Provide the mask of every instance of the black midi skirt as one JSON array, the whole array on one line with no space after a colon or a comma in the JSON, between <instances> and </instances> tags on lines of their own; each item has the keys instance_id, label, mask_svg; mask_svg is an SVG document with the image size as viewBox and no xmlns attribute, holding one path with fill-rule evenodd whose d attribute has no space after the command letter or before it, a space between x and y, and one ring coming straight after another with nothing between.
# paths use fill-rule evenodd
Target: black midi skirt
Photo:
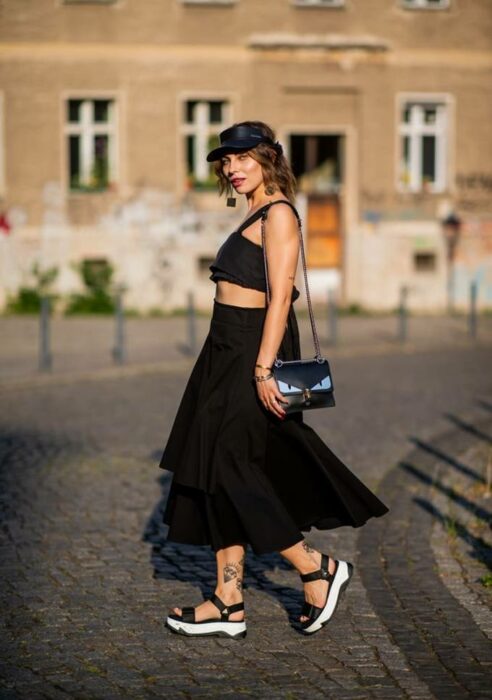
<instances>
[{"instance_id":1,"label":"black midi skirt","mask_svg":"<svg viewBox=\"0 0 492 700\"><path fill-rule=\"evenodd\" d=\"M159 466L172 472L173 478L163 520L169 526L168 541L211 546L214 551L236 544L250 545L256 554L283 550L299 542L312 527L323 530L344 526L361 527L369 518L383 516L389 510L340 460L304 421L302 412L290 414L283 421L265 409L259 400L253 375L267 309L239 307L215 301L209 331L184 390ZM299 330L292 303L278 356L286 360L300 358Z\"/></svg>"}]
</instances>

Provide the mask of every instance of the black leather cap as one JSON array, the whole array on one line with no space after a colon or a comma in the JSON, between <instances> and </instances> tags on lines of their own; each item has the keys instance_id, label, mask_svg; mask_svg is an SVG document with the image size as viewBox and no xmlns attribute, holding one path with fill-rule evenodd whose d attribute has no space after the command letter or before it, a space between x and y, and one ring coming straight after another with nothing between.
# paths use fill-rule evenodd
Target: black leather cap
<instances>
[{"instance_id":1,"label":"black leather cap","mask_svg":"<svg viewBox=\"0 0 492 700\"><path fill-rule=\"evenodd\" d=\"M207 156L206 161L211 162L220 159L223 155L233 152L238 152L252 148L263 142L271 145L275 145L273 141L269 137L265 136L261 130L255 127L243 125L227 128L219 134L220 142L220 146L212 150Z\"/></svg>"}]
</instances>

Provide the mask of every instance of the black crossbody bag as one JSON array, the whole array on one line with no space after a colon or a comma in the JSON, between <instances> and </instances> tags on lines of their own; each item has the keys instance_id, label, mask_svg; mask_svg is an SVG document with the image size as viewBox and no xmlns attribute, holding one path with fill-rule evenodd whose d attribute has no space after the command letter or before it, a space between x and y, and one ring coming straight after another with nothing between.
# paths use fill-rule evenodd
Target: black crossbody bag
<instances>
[{"instance_id":1,"label":"black crossbody bag","mask_svg":"<svg viewBox=\"0 0 492 700\"><path fill-rule=\"evenodd\" d=\"M300 240L300 248L309 313L315 351L315 358L286 361L280 359L276 356L271 370L276 381L279 389L287 403L281 404L287 414L308 409L331 407L335 406L334 387L329 363L327 359L321 356L320 346L313 313L309 289L303 241L301 221L296 209L287 200L279 200L290 204L296 216ZM261 219L261 229L263 253L265 270L267 304L270 305L270 288L268 278L268 267L265 244L265 223L269 207L263 213Z\"/></svg>"}]
</instances>

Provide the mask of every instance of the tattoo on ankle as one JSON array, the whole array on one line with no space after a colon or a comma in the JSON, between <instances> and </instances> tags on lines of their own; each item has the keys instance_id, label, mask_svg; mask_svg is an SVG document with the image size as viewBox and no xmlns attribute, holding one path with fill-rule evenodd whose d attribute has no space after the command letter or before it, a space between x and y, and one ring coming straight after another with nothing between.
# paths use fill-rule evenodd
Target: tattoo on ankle
<instances>
[{"instance_id":1,"label":"tattoo on ankle","mask_svg":"<svg viewBox=\"0 0 492 700\"><path fill-rule=\"evenodd\" d=\"M307 541L305 539L302 543L302 546L304 550L308 553L312 553L315 552L315 549L309 545Z\"/></svg>"},{"instance_id":2,"label":"tattoo on ankle","mask_svg":"<svg viewBox=\"0 0 492 700\"><path fill-rule=\"evenodd\" d=\"M244 555L238 562L229 562L223 567L223 571L224 583L226 583L237 578L238 578L237 586L239 590L243 579L239 578L242 574L242 570L244 565L245 557Z\"/></svg>"},{"instance_id":3,"label":"tattoo on ankle","mask_svg":"<svg viewBox=\"0 0 492 700\"><path fill-rule=\"evenodd\" d=\"M238 573L237 575L236 566L233 564L227 564L223 567L223 571L224 583L226 583L233 580L233 579L237 578Z\"/></svg>"}]
</instances>

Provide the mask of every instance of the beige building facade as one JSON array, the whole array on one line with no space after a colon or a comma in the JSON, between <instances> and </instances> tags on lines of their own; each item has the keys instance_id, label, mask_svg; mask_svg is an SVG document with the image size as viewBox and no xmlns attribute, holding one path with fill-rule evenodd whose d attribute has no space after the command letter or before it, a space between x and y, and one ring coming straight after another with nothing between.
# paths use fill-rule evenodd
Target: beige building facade
<instances>
[{"instance_id":1,"label":"beige building facade","mask_svg":"<svg viewBox=\"0 0 492 700\"><path fill-rule=\"evenodd\" d=\"M245 204L231 211L219 197L206 156L222 129L245 118L271 123L291 161L299 183L298 206L303 218L312 295L323 302L331 289L342 303L377 309L395 308L404 285L411 308L432 311L443 310L451 297L456 307L466 307L471 282L477 282L479 306L492 307L492 3L488 0L54 0L3 0L0 10L0 305L27 280L33 261L60 268L56 290L65 295L80 284L71 263L82 260L107 260L115 264L117 280L126 286L127 305L142 310L183 306L191 289L199 306L210 309L214 291L207 269L220 243L244 216ZM456 237L454 248L446 234Z\"/></svg>"}]
</instances>

